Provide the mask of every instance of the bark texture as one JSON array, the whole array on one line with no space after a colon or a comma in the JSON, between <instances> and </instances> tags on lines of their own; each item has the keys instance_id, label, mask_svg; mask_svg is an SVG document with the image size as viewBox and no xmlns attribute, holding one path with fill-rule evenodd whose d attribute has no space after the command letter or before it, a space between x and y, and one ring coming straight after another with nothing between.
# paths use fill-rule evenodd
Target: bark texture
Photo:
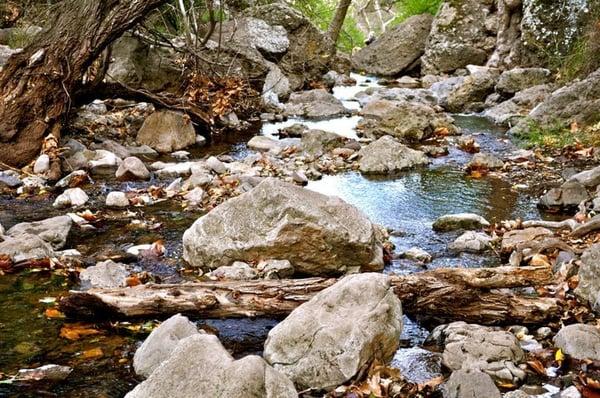
<instances>
[{"instance_id":1,"label":"bark texture","mask_svg":"<svg viewBox=\"0 0 600 398\"><path fill-rule=\"evenodd\" d=\"M73 291L61 300L60 307L68 316L78 318L130 318L167 317L177 313L183 313L194 317L215 318L231 317L284 316L322 290L334 284L338 280L333 278L308 278L283 280L225 281L180 284L142 285L130 288L104 289L92 289L85 292ZM499 267L476 269L441 269L403 276L391 276L396 295L401 299L404 312L423 321L444 322L458 320L488 325L501 324L539 324L561 315L559 300L551 298L536 298L520 296L496 289L543 285L551 283L553 276L550 267Z\"/></svg>"},{"instance_id":2,"label":"bark texture","mask_svg":"<svg viewBox=\"0 0 600 398\"><path fill-rule=\"evenodd\" d=\"M339 0L336 10L335 14L328 28L328 35L334 44L337 43L348 9L351 4L352 0Z\"/></svg>"},{"instance_id":3,"label":"bark texture","mask_svg":"<svg viewBox=\"0 0 600 398\"><path fill-rule=\"evenodd\" d=\"M66 0L58 11L54 20L24 51L11 57L0 74L0 161L13 166L22 166L36 157L40 150L44 136L51 133L59 139L62 124L71 104L71 96L80 86L83 78L90 65L94 62L105 48L126 31L134 26L151 11L168 0Z\"/></svg>"}]
</instances>

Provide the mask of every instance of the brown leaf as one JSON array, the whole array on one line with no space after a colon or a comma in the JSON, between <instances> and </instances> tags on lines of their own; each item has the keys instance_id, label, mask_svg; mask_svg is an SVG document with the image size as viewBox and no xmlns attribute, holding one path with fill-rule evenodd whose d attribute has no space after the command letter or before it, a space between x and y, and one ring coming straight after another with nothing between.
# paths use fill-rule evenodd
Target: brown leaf
<instances>
[{"instance_id":1,"label":"brown leaf","mask_svg":"<svg viewBox=\"0 0 600 398\"><path fill-rule=\"evenodd\" d=\"M77 323L75 324L70 324L64 325L61 329L60 333L60 337L66 338L66 339L74 341L86 336L96 335L102 333L98 330L93 328L88 325L84 324Z\"/></svg>"}]
</instances>

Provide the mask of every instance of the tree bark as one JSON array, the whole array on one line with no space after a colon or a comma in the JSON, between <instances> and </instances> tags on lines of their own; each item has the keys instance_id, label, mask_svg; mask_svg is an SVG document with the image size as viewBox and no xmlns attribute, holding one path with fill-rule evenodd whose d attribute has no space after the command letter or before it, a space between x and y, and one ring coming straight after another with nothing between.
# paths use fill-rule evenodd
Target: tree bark
<instances>
[{"instance_id":1,"label":"tree bark","mask_svg":"<svg viewBox=\"0 0 600 398\"><path fill-rule=\"evenodd\" d=\"M283 317L322 290L333 285L337 279L315 278L306 279L202 282L196 283L155 285L151 284L128 288L106 289L92 289L85 292L72 291L60 301L60 308L68 317L91 319L107 318L112 319L157 317L164 318L180 312L195 317L214 318L267 316L272 317ZM550 267L500 267L476 269L441 269L403 276L391 276L395 292L402 302L404 312L420 320L438 323L459 320L489 325L500 324L540 324L561 315L559 300L551 298L535 298L519 296L509 292L495 289L545 285L551 283L553 276Z\"/></svg>"},{"instance_id":2,"label":"tree bark","mask_svg":"<svg viewBox=\"0 0 600 398\"><path fill-rule=\"evenodd\" d=\"M12 166L22 166L36 157L39 153L44 137L50 133L59 138L62 124L71 104L71 96L80 86L84 75L90 66L107 46L135 25L151 11L168 0L66 0L47 29L36 37L36 41L22 52L11 57L0 74L0 161Z\"/></svg>"},{"instance_id":3,"label":"tree bark","mask_svg":"<svg viewBox=\"0 0 600 398\"><path fill-rule=\"evenodd\" d=\"M338 40L342 27L346 17L347 12L352 0L339 0L334 17L330 23L327 34L334 44L336 44Z\"/></svg>"}]
</instances>

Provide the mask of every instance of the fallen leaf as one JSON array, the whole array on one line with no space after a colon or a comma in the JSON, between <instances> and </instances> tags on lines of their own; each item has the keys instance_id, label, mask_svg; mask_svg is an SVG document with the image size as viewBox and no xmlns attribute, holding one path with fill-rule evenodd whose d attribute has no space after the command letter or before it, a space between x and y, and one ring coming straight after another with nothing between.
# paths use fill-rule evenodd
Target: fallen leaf
<instances>
[{"instance_id":1,"label":"fallen leaf","mask_svg":"<svg viewBox=\"0 0 600 398\"><path fill-rule=\"evenodd\" d=\"M65 316L64 314L57 309L55 308L47 308L44 313L47 318L55 319L56 318L64 318Z\"/></svg>"},{"instance_id":2,"label":"fallen leaf","mask_svg":"<svg viewBox=\"0 0 600 398\"><path fill-rule=\"evenodd\" d=\"M101 348L97 347L97 348L90 349L82 352L81 358L88 359L98 358L102 357L104 354Z\"/></svg>"},{"instance_id":3,"label":"fallen leaf","mask_svg":"<svg viewBox=\"0 0 600 398\"><path fill-rule=\"evenodd\" d=\"M69 340L78 340L82 337L100 334L100 331L89 326L84 324L69 324L62 327L60 332L60 336Z\"/></svg>"},{"instance_id":4,"label":"fallen leaf","mask_svg":"<svg viewBox=\"0 0 600 398\"><path fill-rule=\"evenodd\" d=\"M135 275L126 278L126 285L129 287L140 285L141 283L140 279Z\"/></svg>"},{"instance_id":5,"label":"fallen leaf","mask_svg":"<svg viewBox=\"0 0 600 398\"><path fill-rule=\"evenodd\" d=\"M556 351L555 355L555 359L559 364L563 362L565 360L565 356L561 349L560 348Z\"/></svg>"}]
</instances>

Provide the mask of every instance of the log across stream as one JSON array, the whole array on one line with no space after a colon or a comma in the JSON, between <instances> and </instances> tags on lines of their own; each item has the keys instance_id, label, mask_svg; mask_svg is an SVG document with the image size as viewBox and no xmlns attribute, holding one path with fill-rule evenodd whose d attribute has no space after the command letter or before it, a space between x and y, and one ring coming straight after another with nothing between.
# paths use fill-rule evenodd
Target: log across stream
<instances>
[{"instance_id":1,"label":"log across stream","mask_svg":"<svg viewBox=\"0 0 600 398\"><path fill-rule=\"evenodd\" d=\"M284 316L322 290L334 284L337 278L307 278L305 279L241 281L224 281L172 284L148 284L128 288L92 289L84 292L72 291L60 301L60 308L68 317L96 319L102 318L129 319L153 317L164 318L179 312L198 318L220 318L268 316L275 317ZM452 268L440 269L391 278L397 296L401 299L405 313L420 320L434 320L439 322L459 320L487 325L502 324L539 324L560 316L560 305L557 299L519 295L507 289L512 288L544 285L553 282L552 269L545 267L498 267L494 268L462 269Z\"/></svg>"}]
</instances>

